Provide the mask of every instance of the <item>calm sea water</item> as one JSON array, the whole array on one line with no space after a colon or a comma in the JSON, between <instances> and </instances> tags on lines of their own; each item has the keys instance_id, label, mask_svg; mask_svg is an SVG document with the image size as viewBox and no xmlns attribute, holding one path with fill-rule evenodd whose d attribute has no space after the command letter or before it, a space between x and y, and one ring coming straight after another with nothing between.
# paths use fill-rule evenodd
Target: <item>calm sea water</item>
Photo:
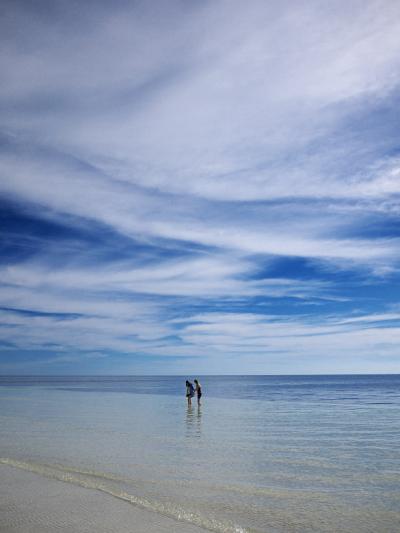
<instances>
[{"instance_id":1,"label":"calm sea water","mask_svg":"<svg viewBox=\"0 0 400 533\"><path fill-rule=\"evenodd\" d=\"M21 469L107 493L141 507L218 532L227 531L300 532L309 531L400 532L400 376L369 375L365 376L200 376L204 391L203 406L186 407L184 377L0 377L0 461Z\"/></svg>"}]
</instances>

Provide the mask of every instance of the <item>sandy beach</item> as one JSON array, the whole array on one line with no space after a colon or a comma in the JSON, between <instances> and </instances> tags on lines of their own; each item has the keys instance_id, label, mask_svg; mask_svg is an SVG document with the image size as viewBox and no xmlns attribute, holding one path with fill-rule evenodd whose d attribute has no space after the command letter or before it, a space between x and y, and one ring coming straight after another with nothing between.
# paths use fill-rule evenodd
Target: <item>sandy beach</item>
<instances>
[{"instance_id":1,"label":"sandy beach","mask_svg":"<svg viewBox=\"0 0 400 533\"><path fill-rule=\"evenodd\" d=\"M72 533L161 533L172 532L199 533L205 530L184 522L179 522L167 517L138 508L100 492L79 487L55 480L48 479L37 474L20 470L4 465L0 465L0 533L53 533L57 531Z\"/></svg>"}]
</instances>

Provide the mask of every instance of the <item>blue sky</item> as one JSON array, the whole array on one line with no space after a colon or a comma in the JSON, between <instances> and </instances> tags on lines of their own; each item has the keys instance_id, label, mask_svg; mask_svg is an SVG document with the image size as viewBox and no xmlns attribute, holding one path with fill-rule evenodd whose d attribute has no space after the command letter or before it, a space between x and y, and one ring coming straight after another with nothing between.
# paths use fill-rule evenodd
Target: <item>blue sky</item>
<instances>
[{"instance_id":1,"label":"blue sky","mask_svg":"<svg viewBox=\"0 0 400 533\"><path fill-rule=\"evenodd\" d=\"M256 373L268 374L400 372L400 122L400 7L397 1L271 2L202 1L139 2L16 1L2 2L0 61L3 81L0 87L0 372L7 374L181 374Z\"/></svg>"}]
</instances>

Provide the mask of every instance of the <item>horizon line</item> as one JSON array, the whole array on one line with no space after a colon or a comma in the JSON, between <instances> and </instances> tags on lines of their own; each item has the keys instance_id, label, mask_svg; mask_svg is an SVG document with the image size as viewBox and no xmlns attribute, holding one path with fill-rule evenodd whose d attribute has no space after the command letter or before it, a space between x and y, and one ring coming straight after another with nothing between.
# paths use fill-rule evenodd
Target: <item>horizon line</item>
<instances>
[{"instance_id":1,"label":"horizon line","mask_svg":"<svg viewBox=\"0 0 400 533\"><path fill-rule=\"evenodd\" d=\"M290 377L335 376L375 376L379 375L386 376L400 376L400 372L365 372L363 373L331 373L285 374L204 374L199 373L193 374L189 373L183 374L0 374L0 378L18 378L36 377L59 378L90 377L186 377L191 375L195 375L205 377Z\"/></svg>"}]
</instances>

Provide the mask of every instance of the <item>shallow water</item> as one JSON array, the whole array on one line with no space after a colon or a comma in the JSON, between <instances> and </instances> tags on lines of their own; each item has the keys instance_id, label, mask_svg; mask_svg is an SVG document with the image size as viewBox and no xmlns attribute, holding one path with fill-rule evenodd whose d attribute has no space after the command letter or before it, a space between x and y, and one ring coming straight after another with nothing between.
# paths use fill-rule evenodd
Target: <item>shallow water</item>
<instances>
[{"instance_id":1,"label":"shallow water","mask_svg":"<svg viewBox=\"0 0 400 533\"><path fill-rule=\"evenodd\" d=\"M98 490L141 507L215 531L364 531L398 532L400 522L400 444L400 376L259 376L211 377L200 378L205 392L202 406L186 407L184 377L0 378L0 456L2 462L52 478Z\"/></svg>"}]
</instances>

